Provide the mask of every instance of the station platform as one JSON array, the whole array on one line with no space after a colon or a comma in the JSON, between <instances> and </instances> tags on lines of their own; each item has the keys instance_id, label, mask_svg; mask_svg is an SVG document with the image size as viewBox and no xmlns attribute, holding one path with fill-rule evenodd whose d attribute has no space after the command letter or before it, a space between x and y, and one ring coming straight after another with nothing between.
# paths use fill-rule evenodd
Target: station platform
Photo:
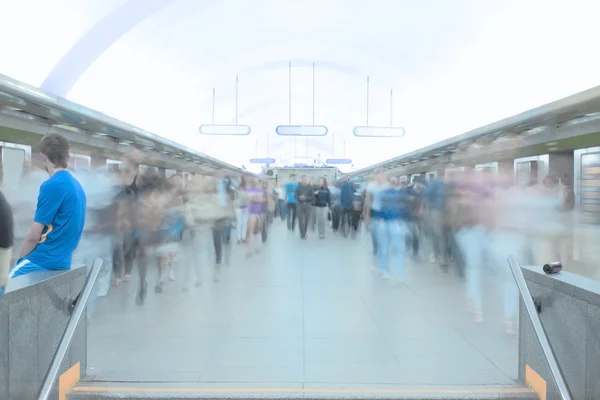
<instances>
[{"instance_id":1,"label":"station platform","mask_svg":"<svg viewBox=\"0 0 600 400\"><path fill-rule=\"evenodd\" d=\"M300 240L298 233L288 232L284 222L275 220L260 254L247 258L244 245L231 244L221 268L206 261L202 285L183 293L181 276L168 284L164 293L158 295L152 290L156 278L150 275L148 298L143 306L134 305L136 281L111 288L111 292L97 304L88 326L88 357L87 374L73 392L134 391L139 382L145 382L152 393L178 388L189 391L196 387L264 387L308 390L312 387L393 388L403 385L415 388L453 388L458 399L492 388L494 392L530 393L517 382L518 339L504 333L500 293L494 280L486 281L486 321L478 325L467 311L464 295L464 282L451 272L445 272L427 260L428 253L423 252L423 261L407 261L405 284L385 279L375 270L369 233L364 231L354 239L337 236L330 231L323 241L309 229L308 240Z\"/></svg>"}]
</instances>

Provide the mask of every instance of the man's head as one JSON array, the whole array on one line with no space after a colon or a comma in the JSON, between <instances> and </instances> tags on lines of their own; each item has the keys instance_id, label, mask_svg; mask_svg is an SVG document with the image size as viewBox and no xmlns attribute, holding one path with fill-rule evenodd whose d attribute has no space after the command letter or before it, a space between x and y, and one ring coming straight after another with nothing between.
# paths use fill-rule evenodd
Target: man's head
<instances>
[{"instance_id":1,"label":"man's head","mask_svg":"<svg viewBox=\"0 0 600 400\"><path fill-rule=\"evenodd\" d=\"M301 178L301 180L303 184L307 184L308 183L308 179L306 175L303 175Z\"/></svg>"},{"instance_id":2,"label":"man's head","mask_svg":"<svg viewBox=\"0 0 600 400\"><path fill-rule=\"evenodd\" d=\"M43 164L44 164L44 169L52 176L58 169L65 169L68 167L69 153L69 145L67 140L61 135L55 133L51 133L46 135L42 138L40 151Z\"/></svg>"},{"instance_id":3,"label":"man's head","mask_svg":"<svg viewBox=\"0 0 600 400\"><path fill-rule=\"evenodd\" d=\"M375 178L375 182L380 185L384 183L388 177L386 171L382 169L379 169L376 173Z\"/></svg>"},{"instance_id":4,"label":"man's head","mask_svg":"<svg viewBox=\"0 0 600 400\"><path fill-rule=\"evenodd\" d=\"M295 181L296 179L296 175L292 174L290 177L290 179L291 181Z\"/></svg>"}]
</instances>

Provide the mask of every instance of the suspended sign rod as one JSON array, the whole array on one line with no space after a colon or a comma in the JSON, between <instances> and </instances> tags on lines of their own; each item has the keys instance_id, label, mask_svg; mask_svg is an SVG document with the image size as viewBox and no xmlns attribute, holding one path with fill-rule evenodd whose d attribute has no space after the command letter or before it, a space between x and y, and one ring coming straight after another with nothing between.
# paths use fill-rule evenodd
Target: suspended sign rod
<instances>
[{"instance_id":1,"label":"suspended sign rod","mask_svg":"<svg viewBox=\"0 0 600 400\"><path fill-rule=\"evenodd\" d=\"M235 125L238 125L238 113L239 95L239 82L238 75L236 75L235 92Z\"/></svg>"},{"instance_id":2,"label":"suspended sign rod","mask_svg":"<svg viewBox=\"0 0 600 400\"><path fill-rule=\"evenodd\" d=\"M313 62L312 65L312 124L314 127L315 123L315 62ZM309 140L308 136L305 140L305 155L308 159L309 153Z\"/></svg>"},{"instance_id":3,"label":"suspended sign rod","mask_svg":"<svg viewBox=\"0 0 600 400\"><path fill-rule=\"evenodd\" d=\"M292 123L292 63L290 60L289 65L289 77L288 81L289 87L289 102L288 100L289 108L289 114L288 123L290 127ZM297 138L294 138L294 156L296 157L298 156L297 149Z\"/></svg>"},{"instance_id":4,"label":"suspended sign rod","mask_svg":"<svg viewBox=\"0 0 600 400\"><path fill-rule=\"evenodd\" d=\"M213 88L212 95L212 123L214 126L215 122L215 88Z\"/></svg>"},{"instance_id":5,"label":"suspended sign rod","mask_svg":"<svg viewBox=\"0 0 600 400\"><path fill-rule=\"evenodd\" d=\"M390 89L390 129L393 125L393 89Z\"/></svg>"},{"instance_id":6,"label":"suspended sign rod","mask_svg":"<svg viewBox=\"0 0 600 400\"><path fill-rule=\"evenodd\" d=\"M201 125L199 128L200 133L204 135L219 135L228 136L249 135L251 131L251 127L247 125L238 125L239 121L238 119L239 113L239 78L236 74L235 89L235 124L219 125L215 124L216 116L215 118L216 110L216 90L213 86L212 93L212 120L210 125Z\"/></svg>"},{"instance_id":7,"label":"suspended sign rod","mask_svg":"<svg viewBox=\"0 0 600 400\"><path fill-rule=\"evenodd\" d=\"M315 124L315 62L313 62L312 67L312 117L313 127Z\"/></svg>"},{"instance_id":8,"label":"suspended sign rod","mask_svg":"<svg viewBox=\"0 0 600 400\"><path fill-rule=\"evenodd\" d=\"M366 90L366 126L369 126L369 107L370 87L370 78L371 77L367 76L367 80L366 85L367 83Z\"/></svg>"},{"instance_id":9,"label":"suspended sign rod","mask_svg":"<svg viewBox=\"0 0 600 400\"><path fill-rule=\"evenodd\" d=\"M289 103L288 101L289 109L289 125L291 125L292 121L292 64L290 60L289 65L289 83L288 81L289 87Z\"/></svg>"}]
</instances>

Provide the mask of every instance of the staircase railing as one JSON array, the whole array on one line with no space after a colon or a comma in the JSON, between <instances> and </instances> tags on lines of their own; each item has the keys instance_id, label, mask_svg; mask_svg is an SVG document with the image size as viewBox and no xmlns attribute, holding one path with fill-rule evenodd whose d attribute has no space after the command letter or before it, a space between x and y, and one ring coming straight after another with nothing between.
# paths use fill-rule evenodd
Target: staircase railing
<instances>
[{"instance_id":1,"label":"staircase railing","mask_svg":"<svg viewBox=\"0 0 600 400\"><path fill-rule=\"evenodd\" d=\"M547 362L554 382L558 390L559 394L563 400L572 400L573 397L567 383L563 372L559 364L553 349L551 345L538 313L538 309L530 292L524 277L519 260L513 255L508 256L508 262L521 296L528 316L533 326L534 331L541 346L543 354ZM552 273L548 271L544 268L545 273Z\"/></svg>"},{"instance_id":2,"label":"staircase railing","mask_svg":"<svg viewBox=\"0 0 600 400\"><path fill-rule=\"evenodd\" d=\"M72 313L54 356L44 378L40 389L37 396L38 400L49 400L54 385L59 375L61 365L67 353L75 334L77 328L84 314L85 309L102 266L102 259L98 258L93 262L91 270L87 277L84 285L79 295L73 301L71 305Z\"/></svg>"}]
</instances>

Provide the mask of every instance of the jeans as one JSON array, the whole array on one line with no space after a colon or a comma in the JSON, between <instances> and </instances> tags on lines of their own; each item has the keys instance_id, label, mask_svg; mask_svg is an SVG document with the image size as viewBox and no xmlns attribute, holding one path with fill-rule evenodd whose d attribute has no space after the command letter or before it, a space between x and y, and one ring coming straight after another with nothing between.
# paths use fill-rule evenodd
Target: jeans
<instances>
[{"instance_id":1,"label":"jeans","mask_svg":"<svg viewBox=\"0 0 600 400\"><path fill-rule=\"evenodd\" d=\"M284 200L277 200L277 204L280 217L282 221L286 219L287 215L287 209L286 204Z\"/></svg>"},{"instance_id":2,"label":"jeans","mask_svg":"<svg viewBox=\"0 0 600 400\"><path fill-rule=\"evenodd\" d=\"M497 270L502 289L504 316L511 319L515 314L518 308L519 295L517 286L507 261L508 255L514 255L520 260L527 258L527 240L526 236L519 232L505 231L500 231L490 234L490 240L491 247L490 256L490 265Z\"/></svg>"},{"instance_id":3,"label":"jeans","mask_svg":"<svg viewBox=\"0 0 600 400\"><path fill-rule=\"evenodd\" d=\"M334 232L337 232L339 228L340 224L341 214L341 210L340 206L337 205L333 207L331 211L332 215L332 228Z\"/></svg>"},{"instance_id":4,"label":"jeans","mask_svg":"<svg viewBox=\"0 0 600 400\"><path fill-rule=\"evenodd\" d=\"M387 220L379 218L375 218L372 222L372 234L374 235L377 245L377 265L381 272L390 273L400 281L404 280L405 239L409 231L404 221L400 220Z\"/></svg>"},{"instance_id":5,"label":"jeans","mask_svg":"<svg viewBox=\"0 0 600 400\"><path fill-rule=\"evenodd\" d=\"M271 213L263 213L261 217L262 222L261 233L261 238L263 243L267 242L268 236L268 231L273 219Z\"/></svg>"},{"instance_id":6,"label":"jeans","mask_svg":"<svg viewBox=\"0 0 600 400\"><path fill-rule=\"evenodd\" d=\"M216 263L221 265L223 253L223 241L227 241L226 232L227 234L227 228L231 229L231 222L228 218L224 218L219 220L215 222L212 228L213 243L215 252Z\"/></svg>"},{"instance_id":7,"label":"jeans","mask_svg":"<svg viewBox=\"0 0 600 400\"><path fill-rule=\"evenodd\" d=\"M287 226L288 230L293 231L294 231L295 227L296 218L297 210L297 204L295 203L288 203L287 205L288 209L287 216Z\"/></svg>"},{"instance_id":8,"label":"jeans","mask_svg":"<svg viewBox=\"0 0 600 400\"><path fill-rule=\"evenodd\" d=\"M125 275L131 275L132 273L137 247L137 242L134 231L127 231L123 232L117 232L113 248L113 272L116 278L121 278Z\"/></svg>"},{"instance_id":9,"label":"jeans","mask_svg":"<svg viewBox=\"0 0 600 400\"><path fill-rule=\"evenodd\" d=\"M236 235L238 241L243 241L246 239L248 224L248 208L244 207L245 208L236 208Z\"/></svg>"},{"instance_id":10,"label":"jeans","mask_svg":"<svg viewBox=\"0 0 600 400\"><path fill-rule=\"evenodd\" d=\"M229 243L231 238L232 225L232 221L231 219L227 219L224 223L223 230L223 239L225 243Z\"/></svg>"},{"instance_id":11,"label":"jeans","mask_svg":"<svg viewBox=\"0 0 600 400\"><path fill-rule=\"evenodd\" d=\"M182 233L182 237L180 249L182 275L184 288L188 287L192 281L194 274L196 278L196 286L202 282L202 266L207 263L208 255L212 255L211 236L211 229L207 226L198 226L193 228L186 228Z\"/></svg>"},{"instance_id":12,"label":"jeans","mask_svg":"<svg viewBox=\"0 0 600 400\"><path fill-rule=\"evenodd\" d=\"M476 311L483 311L483 284L484 268L485 264L484 259L484 250L489 244L489 239L488 232L483 226L471 226L464 227L457 231L456 236L457 243L462 255L464 263L466 279L466 297L471 303Z\"/></svg>"},{"instance_id":13,"label":"jeans","mask_svg":"<svg viewBox=\"0 0 600 400\"><path fill-rule=\"evenodd\" d=\"M318 228L318 232L320 237L324 237L326 229L328 217L329 208L327 207L314 207L315 209L317 226Z\"/></svg>"},{"instance_id":14,"label":"jeans","mask_svg":"<svg viewBox=\"0 0 600 400\"><path fill-rule=\"evenodd\" d=\"M429 225L431 232L431 236L433 251L435 257L441 266L446 266L448 261L448 256L450 244L449 239L448 227L445 225L443 213L439 210L431 210L429 214Z\"/></svg>"},{"instance_id":15,"label":"jeans","mask_svg":"<svg viewBox=\"0 0 600 400\"><path fill-rule=\"evenodd\" d=\"M302 238L306 237L308 226L310 219L312 209L312 205L309 203L299 203L297 207L299 228L300 230L300 235Z\"/></svg>"}]
</instances>

